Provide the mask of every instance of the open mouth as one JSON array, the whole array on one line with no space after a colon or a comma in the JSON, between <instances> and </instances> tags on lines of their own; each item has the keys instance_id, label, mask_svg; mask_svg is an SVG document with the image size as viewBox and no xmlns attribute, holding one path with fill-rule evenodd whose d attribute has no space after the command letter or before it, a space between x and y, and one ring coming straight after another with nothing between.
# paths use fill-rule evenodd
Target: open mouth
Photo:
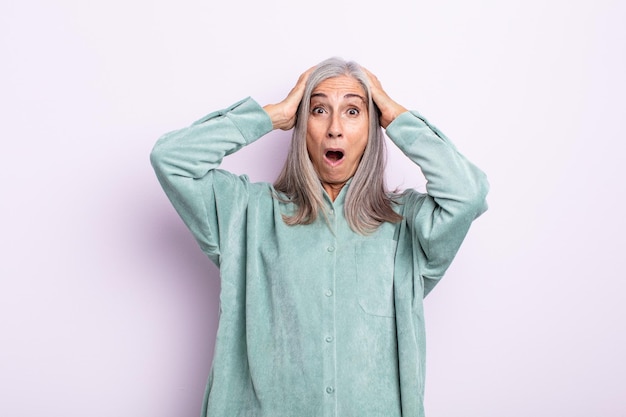
<instances>
[{"instance_id":1,"label":"open mouth","mask_svg":"<svg viewBox=\"0 0 626 417\"><path fill-rule=\"evenodd\" d=\"M325 154L326 159L330 161L332 163L336 163L340 161L344 157L344 153L342 151L334 150L327 150Z\"/></svg>"}]
</instances>

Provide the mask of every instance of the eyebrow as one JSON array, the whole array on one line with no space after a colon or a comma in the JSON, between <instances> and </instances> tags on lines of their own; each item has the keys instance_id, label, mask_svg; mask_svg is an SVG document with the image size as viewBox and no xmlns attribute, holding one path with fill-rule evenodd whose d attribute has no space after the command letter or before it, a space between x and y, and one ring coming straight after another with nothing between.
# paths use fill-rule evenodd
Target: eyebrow
<instances>
[{"instance_id":1,"label":"eyebrow","mask_svg":"<svg viewBox=\"0 0 626 417\"><path fill-rule=\"evenodd\" d=\"M365 98L358 94L353 93L349 93L343 96L345 97L342 98L357 98L361 99L365 104L366 102ZM328 96L326 94L322 93L315 93L311 94L311 99L317 97L328 98Z\"/></svg>"}]
</instances>

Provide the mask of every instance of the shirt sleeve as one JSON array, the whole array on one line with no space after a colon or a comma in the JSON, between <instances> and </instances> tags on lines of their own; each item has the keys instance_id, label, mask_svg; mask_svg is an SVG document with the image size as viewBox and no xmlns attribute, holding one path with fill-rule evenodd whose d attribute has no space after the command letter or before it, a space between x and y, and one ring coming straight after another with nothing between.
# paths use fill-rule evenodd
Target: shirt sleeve
<instances>
[{"instance_id":1,"label":"shirt sleeve","mask_svg":"<svg viewBox=\"0 0 626 417\"><path fill-rule=\"evenodd\" d=\"M417 112L405 112L397 117L387 128L386 133L402 152L420 167L427 181L425 194L411 190L404 195L404 215L412 235L414 249L418 251L417 255L421 275L424 281L424 296L428 294L441 278L453 260L473 221L487 209L486 197L489 187L485 174L462 155L458 151L449 139Z\"/></svg>"},{"instance_id":2,"label":"shirt sleeve","mask_svg":"<svg viewBox=\"0 0 626 417\"><path fill-rule=\"evenodd\" d=\"M204 251L218 266L220 262L221 247L228 237L225 235L231 226L241 225L247 203L249 182L246 176L239 176L217 169L224 157L253 142L272 130L271 120L262 107L251 98L247 98L225 109L213 112L185 128L168 133L159 138L151 152L150 159L160 183L171 202Z\"/></svg>"}]
</instances>

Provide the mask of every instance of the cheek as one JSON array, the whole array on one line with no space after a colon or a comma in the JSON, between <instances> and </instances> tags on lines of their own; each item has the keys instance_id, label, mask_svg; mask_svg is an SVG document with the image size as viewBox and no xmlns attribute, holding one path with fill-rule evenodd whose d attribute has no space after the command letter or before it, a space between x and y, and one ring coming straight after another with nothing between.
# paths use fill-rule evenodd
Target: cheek
<instances>
[{"instance_id":1,"label":"cheek","mask_svg":"<svg viewBox=\"0 0 626 417\"><path fill-rule=\"evenodd\" d=\"M316 125L309 123L308 125L306 137L307 151L312 152L321 146L322 141L323 143L324 135Z\"/></svg>"},{"instance_id":2,"label":"cheek","mask_svg":"<svg viewBox=\"0 0 626 417\"><path fill-rule=\"evenodd\" d=\"M322 127L320 123L315 121L313 118L309 118L307 125L307 137L316 138L318 138L322 131Z\"/></svg>"},{"instance_id":3,"label":"cheek","mask_svg":"<svg viewBox=\"0 0 626 417\"><path fill-rule=\"evenodd\" d=\"M313 153L315 146L315 142L313 138L310 134L311 133L307 132L306 139L306 147L309 154Z\"/></svg>"},{"instance_id":4,"label":"cheek","mask_svg":"<svg viewBox=\"0 0 626 417\"><path fill-rule=\"evenodd\" d=\"M353 132L353 137L358 139L354 143L354 147L360 154L359 159L362 154L367 146L368 138L368 130L369 132L368 126L363 127L365 128L360 127Z\"/></svg>"},{"instance_id":5,"label":"cheek","mask_svg":"<svg viewBox=\"0 0 626 417\"><path fill-rule=\"evenodd\" d=\"M315 141L314 137L307 133L306 140L306 147L308 156L311 161L314 165L317 165L319 158L319 146L317 145L318 141Z\"/></svg>"},{"instance_id":6,"label":"cheek","mask_svg":"<svg viewBox=\"0 0 626 417\"><path fill-rule=\"evenodd\" d=\"M363 143L359 145L359 151L357 160L359 161L362 159L366 146L366 141L363 142Z\"/></svg>"}]
</instances>

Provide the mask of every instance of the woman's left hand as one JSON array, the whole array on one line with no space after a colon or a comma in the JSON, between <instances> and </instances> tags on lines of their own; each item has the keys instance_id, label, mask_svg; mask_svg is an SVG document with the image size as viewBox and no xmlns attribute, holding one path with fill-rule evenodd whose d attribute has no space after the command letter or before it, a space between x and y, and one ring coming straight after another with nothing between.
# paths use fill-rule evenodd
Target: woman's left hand
<instances>
[{"instance_id":1,"label":"woman's left hand","mask_svg":"<svg viewBox=\"0 0 626 417\"><path fill-rule=\"evenodd\" d=\"M385 128L399 115L407 111L407 109L390 98L388 94L384 90L379 80L375 75L365 68L362 68L369 79L372 98L374 102L380 111L380 123L383 128Z\"/></svg>"}]
</instances>

